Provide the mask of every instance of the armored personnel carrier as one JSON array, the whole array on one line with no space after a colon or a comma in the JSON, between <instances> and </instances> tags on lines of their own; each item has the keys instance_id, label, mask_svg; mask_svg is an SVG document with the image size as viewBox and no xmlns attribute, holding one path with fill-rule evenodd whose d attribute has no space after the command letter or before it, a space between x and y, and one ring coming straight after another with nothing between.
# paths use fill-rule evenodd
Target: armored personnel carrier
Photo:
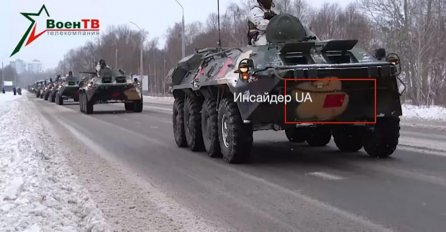
<instances>
[{"instance_id":1,"label":"armored personnel carrier","mask_svg":"<svg viewBox=\"0 0 446 232\"><path fill-rule=\"evenodd\" d=\"M253 142L253 130L284 130L289 142L306 142L311 146L326 146L333 137L335 143L342 152L356 152L363 148L371 156L384 158L393 154L398 144L399 136L399 118L402 114L398 78L400 72L399 57L395 54L386 54L385 49L378 49L375 55L370 55L357 46L357 40L335 40L321 41L294 16L282 14L271 19L266 32L267 45L261 46L249 46L241 48L211 48L200 50L180 61L177 66L170 70L168 77L172 81L171 90L175 99L173 107L173 131L176 144L180 147L188 147L194 151L206 150L210 157L223 156L224 160L230 163L247 162Z\"/></svg>"},{"instance_id":2,"label":"armored personnel carrier","mask_svg":"<svg viewBox=\"0 0 446 232\"><path fill-rule=\"evenodd\" d=\"M30 87L31 92L35 94L36 98L40 98L40 90L44 84L45 81L44 80L40 80L36 82L31 86L31 89Z\"/></svg>"},{"instance_id":3,"label":"armored personnel carrier","mask_svg":"<svg viewBox=\"0 0 446 232\"><path fill-rule=\"evenodd\" d=\"M59 84L58 85L57 90L54 94L54 103L55 101L57 105L63 105L65 100L72 99L73 99L74 103L79 101L79 81L77 77L69 76L68 76L61 79Z\"/></svg>"},{"instance_id":4,"label":"armored personnel carrier","mask_svg":"<svg viewBox=\"0 0 446 232\"><path fill-rule=\"evenodd\" d=\"M41 93L41 99L42 97L45 101L50 100L50 95L55 85L55 84L52 79L51 77L47 83L46 81L46 84L43 89Z\"/></svg>"},{"instance_id":5,"label":"armored personnel carrier","mask_svg":"<svg viewBox=\"0 0 446 232\"><path fill-rule=\"evenodd\" d=\"M85 77L79 84L79 95L80 111L86 114L90 114L93 113L93 108L95 104L119 103L124 103L126 111L142 112L143 108L143 99L141 85L140 81L134 80L122 70L118 69L112 69L107 66L105 66L105 61L103 64L99 64L96 72L85 73L90 75L89 77Z\"/></svg>"}]
</instances>

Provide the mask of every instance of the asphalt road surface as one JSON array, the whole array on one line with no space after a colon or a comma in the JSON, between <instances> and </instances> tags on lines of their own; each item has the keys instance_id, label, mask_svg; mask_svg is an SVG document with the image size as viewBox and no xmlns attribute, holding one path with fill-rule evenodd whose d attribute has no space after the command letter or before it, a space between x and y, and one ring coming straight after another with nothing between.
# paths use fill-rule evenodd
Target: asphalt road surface
<instances>
[{"instance_id":1,"label":"asphalt road surface","mask_svg":"<svg viewBox=\"0 0 446 232\"><path fill-rule=\"evenodd\" d=\"M251 163L242 165L229 165L218 159L211 159L204 153L196 153L176 147L173 137L171 122L171 105L159 103L145 103L143 113L125 113L123 104L95 106L95 115L84 115L79 112L79 106L73 103L61 106L31 97L29 99L50 122L67 128L105 150L107 154L144 178L150 178L162 190L170 193L175 201L209 220L217 221L237 231L387 231L446 231L446 148L446 134L444 130L433 128L403 127L401 140L403 144L391 159L370 159L363 151L351 154L339 153L333 143L323 148L311 148L303 144L292 144L288 142L283 132L264 131L255 132Z\"/></svg>"}]
</instances>

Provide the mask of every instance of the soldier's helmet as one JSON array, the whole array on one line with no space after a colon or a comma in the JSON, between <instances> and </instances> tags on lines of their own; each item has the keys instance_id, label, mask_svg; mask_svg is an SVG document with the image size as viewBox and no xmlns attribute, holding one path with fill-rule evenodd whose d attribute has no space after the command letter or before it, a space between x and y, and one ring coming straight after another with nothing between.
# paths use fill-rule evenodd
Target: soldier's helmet
<instances>
[{"instance_id":1,"label":"soldier's helmet","mask_svg":"<svg viewBox=\"0 0 446 232\"><path fill-rule=\"evenodd\" d=\"M257 0L257 1L259 4L260 5L265 9L270 10L273 6L274 5L272 0Z\"/></svg>"},{"instance_id":2,"label":"soldier's helmet","mask_svg":"<svg viewBox=\"0 0 446 232\"><path fill-rule=\"evenodd\" d=\"M106 67L106 63L104 59L101 59L99 62L99 64L101 68L105 68Z\"/></svg>"}]
</instances>

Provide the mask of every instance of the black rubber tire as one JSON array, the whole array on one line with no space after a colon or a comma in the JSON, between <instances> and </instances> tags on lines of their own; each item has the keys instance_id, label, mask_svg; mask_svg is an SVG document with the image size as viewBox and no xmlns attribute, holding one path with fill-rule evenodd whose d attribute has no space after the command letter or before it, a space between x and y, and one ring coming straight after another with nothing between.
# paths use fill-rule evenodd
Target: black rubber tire
<instances>
[{"instance_id":1,"label":"black rubber tire","mask_svg":"<svg viewBox=\"0 0 446 232\"><path fill-rule=\"evenodd\" d=\"M55 103L56 99L56 93L52 93L51 95L50 93L50 101L53 103Z\"/></svg>"},{"instance_id":2,"label":"black rubber tire","mask_svg":"<svg viewBox=\"0 0 446 232\"><path fill-rule=\"evenodd\" d=\"M188 147L193 151L201 151L204 149L202 133L201 124L201 114L202 100L196 97L189 97L185 99L184 108L184 116L185 134Z\"/></svg>"},{"instance_id":3,"label":"black rubber tire","mask_svg":"<svg viewBox=\"0 0 446 232\"><path fill-rule=\"evenodd\" d=\"M125 103L125 110L128 111L133 111L134 105L133 107L133 103Z\"/></svg>"},{"instance_id":4,"label":"black rubber tire","mask_svg":"<svg viewBox=\"0 0 446 232\"><path fill-rule=\"evenodd\" d=\"M221 154L219 141L218 134L218 117L217 104L215 99L209 98L203 102L201 114L201 124L203 139L204 147L208 155L213 158L218 158L222 156Z\"/></svg>"},{"instance_id":5,"label":"black rubber tire","mask_svg":"<svg viewBox=\"0 0 446 232\"><path fill-rule=\"evenodd\" d=\"M338 127L333 129L333 135L334 141L336 145L341 152L356 152L360 150L363 146L363 144L364 128L360 127L350 126L344 126L342 127Z\"/></svg>"},{"instance_id":6,"label":"black rubber tire","mask_svg":"<svg viewBox=\"0 0 446 232\"><path fill-rule=\"evenodd\" d=\"M80 112L84 113L85 111L84 104L83 93L80 93L79 96L79 104Z\"/></svg>"},{"instance_id":7,"label":"black rubber tire","mask_svg":"<svg viewBox=\"0 0 446 232\"><path fill-rule=\"evenodd\" d=\"M307 128L306 139L306 141L310 146L315 147L321 147L325 146L330 142L332 134L330 128L328 127L320 126L322 127Z\"/></svg>"},{"instance_id":8,"label":"black rubber tire","mask_svg":"<svg viewBox=\"0 0 446 232\"><path fill-rule=\"evenodd\" d=\"M139 101L135 101L133 104L133 111L137 113L141 113L143 110L143 104L142 100L137 100Z\"/></svg>"},{"instance_id":9,"label":"black rubber tire","mask_svg":"<svg viewBox=\"0 0 446 232\"><path fill-rule=\"evenodd\" d=\"M221 102L219 107L218 114L218 134L221 151L224 160L229 163L243 163L248 161L253 142L253 132L251 124L244 124L243 122L236 104L232 99L228 98L224 98Z\"/></svg>"},{"instance_id":10,"label":"black rubber tire","mask_svg":"<svg viewBox=\"0 0 446 232\"><path fill-rule=\"evenodd\" d=\"M305 128L297 128L294 126L292 127L286 128L285 131L286 136L290 142L295 143L304 143L306 139L306 135Z\"/></svg>"},{"instance_id":11,"label":"black rubber tire","mask_svg":"<svg viewBox=\"0 0 446 232\"><path fill-rule=\"evenodd\" d=\"M56 101L57 105L63 105L64 103L64 99L63 101L62 95L61 97L59 93L56 93Z\"/></svg>"},{"instance_id":12,"label":"black rubber tire","mask_svg":"<svg viewBox=\"0 0 446 232\"><path fill-rule=\"evenodd\" d=\"M367 132L364 141L364 148L367 153L372 157L387 158L391 156L395 151L397 147L399 142L400 130L400 119L397 117L388 117L384 118L378 118L377 124Z\"/></svg>"},{"instance_id":13,"label":"black rubber tire","mask_svg":"<svg viewBox=\"0 0 446 232\"><path fill-rule=\"evenodd\" d=\"M94 105L92 101L89 101L86 93L84 93L84 99L85 113L88 114L93 114L94 110Z\"/></svg>"},{"instance_id":14,"label":"black rubber tire","mask_svg":"<svg viewBox=\"0 0 446 232\"><path fill-rule=\"evenodd\" d=\"M85 111L87 110L86 103L86 99L87 97L85 93L82 93L80 96L80 104L81 110L84 114L88 113Z\"/></svg>"},{"instance_id":15,"label":"black rubber tire","mask_svg":"<svg viewBox=\"0 0 446 232\"><path fill-rule=\"evenodd\" d=\"M178 147L186 147L187 145L184 128L184 99L176 98L173 104L173 108L172 119L174 138L176 143Z\"/></svg>"}]
</instances>

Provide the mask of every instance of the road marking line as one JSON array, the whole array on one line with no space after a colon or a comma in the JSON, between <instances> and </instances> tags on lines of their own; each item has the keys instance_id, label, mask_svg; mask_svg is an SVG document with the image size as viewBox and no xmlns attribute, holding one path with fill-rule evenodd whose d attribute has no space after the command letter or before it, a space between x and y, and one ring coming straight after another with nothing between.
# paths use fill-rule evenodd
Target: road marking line
<instances>
[{"instance_id":1,"label":"road marking line","mask_svg":"<svg viewBox=\"0 0 446 232\"><path fill-rule=\"evenodd\" d=\"M407 146L405 147L417 148L430 152L443 153L443 156L446 156L446 146L443 142L439 141L435 141L421 138L405 137L401 137L399 140L400 145Z\"/></svg>"},{"instance_id":2,"label":"road marking line","mask_svg":"<svg viewBox=\"0 0 446 232\"><path fill-rule=\"evenodd\" d=\"M144 106L145 108L154 109L166 111L171 113L172 111L172 109L168 108L161 107L151 106Z\"/></svg>"},{"instance_id":3,"label":"road marking line","mask_svg":"<svg viewBox=\"0 0 446 232\"><path fill-rule=\"evenodd\" d=\"M432 129L443 130L443 131L446 130L446 128L445 126L437 125L422 124L422 122L416 122L410 123L406 122L402 122L399 124L403 127L420 128Z\"/></svg>"},{"instance_id":4,"label":"road marking line","mask_svg":"<svg viewBox=\"0 0 446 232\"><path fill-rule=\"evenodd\" d=\"M401 137L409 137L425 139L432 139L432 138L446 141L446 136L442 134L437 134L425 133L410 131L400 130Z\"/></svg>"},{"instance_id":5,"label":"road marking line","mask_svg":"<svg viewBox=\"0 0 446 232\"><path fill-rule=\"evenodd\" d=\"M324 172L313 172L305 174L306 175L322 178L322 179L335 181L344 180L345 178L339 176Z\"/></svg>"},{"instance_id":6,"label":"road marking line","mask_svg":"<svg viewBox=\"0 0 446 232\"><path fill-rule=\"evenodd\" d=\"M445 157L446 155L446 151L440 151L430 150L422 147L418 147L411 145L407 145L400 143L398 147L398 150L408 151L411 152L420 153L428 155L433 155Z\"/></svg>"}]
</instances>

